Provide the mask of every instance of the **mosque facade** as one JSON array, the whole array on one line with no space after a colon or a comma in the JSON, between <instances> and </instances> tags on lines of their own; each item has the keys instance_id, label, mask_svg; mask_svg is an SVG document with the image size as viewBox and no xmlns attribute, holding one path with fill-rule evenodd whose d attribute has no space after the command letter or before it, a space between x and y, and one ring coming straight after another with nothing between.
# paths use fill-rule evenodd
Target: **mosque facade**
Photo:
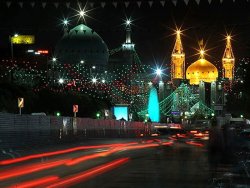
<instances>
[{"instance_id":1,"label":"mosque facade","mask_svg":"<svg viewBox=\"0 0 250 188\"><path fill-rule=\"evenodd\" d=\"M145 96L141 94L149 91L151 86L148 85L148 80L142 77L147 77L147 75L138 71L138 66L134 61L137 54L135 50L134 45L131 39L131 31L130 24L126 25L126 40L120 47L113 50L109 50L106 44L100 36L92 29L82 24L81 24L68 31L66 30L63 37L58 43L55 50L55 53L61 63L74 64L79 64L79 62L83 62L89 68L91 74L91 67L95 67L99 71L95 72L100 75L104 74L104 71L115 69L120 66L121 68L116 75L110 75L116 80L110 84L115 90L119 92L119 99L113 102L118 103L136 103L136 96L141 101L145 100ZM231 44L231 37L227 36L225 51L222 58L223 73L220 77L217 67L206 59L204 50L201 46L200 57L186 68L185 51L182 44L181 37L181 31L176 31L176 38L171 57L171 80L165 80L159 81L157 88L160 101L164 101L183 81L191 89L194 94L199 96L199 101L208 107L218 111L222 111L225 101L224 85L229 84L234 80L234 65L235 61ZM128 66L132 69L128 69L126 73L120 72L125 66ZM179 102L172 101L172 108ZM173 100L180 100L180 97L175 96ZM128 100L120 100L126 97L124 96L129 96Z\"/></svg>"}]
</instances>

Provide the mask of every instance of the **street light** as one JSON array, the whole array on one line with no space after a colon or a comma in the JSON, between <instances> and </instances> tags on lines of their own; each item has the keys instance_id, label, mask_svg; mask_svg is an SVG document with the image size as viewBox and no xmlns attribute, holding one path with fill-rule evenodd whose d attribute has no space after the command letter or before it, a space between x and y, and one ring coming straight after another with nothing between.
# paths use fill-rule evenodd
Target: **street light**
<instances>
[{"instance_id":1,"label":"street light","mask_svg":"<svg viewBox=\"0 0 250 188\"><path fill-rule=\"evenodd\" d=\"M14 57L13 50L13 46L12 37L18 37L18 34L16 33L15 32L14 36L9 36L10 43L11 47L11 59L15 58Z\"/></svg>"}]
</instances>

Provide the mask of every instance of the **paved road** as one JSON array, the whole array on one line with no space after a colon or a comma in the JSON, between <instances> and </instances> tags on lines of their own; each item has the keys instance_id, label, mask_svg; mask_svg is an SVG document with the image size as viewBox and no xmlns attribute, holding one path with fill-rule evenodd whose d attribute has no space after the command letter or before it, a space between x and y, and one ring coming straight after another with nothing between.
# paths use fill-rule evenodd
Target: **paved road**
<instances>
[{"instance_id":1,"label":"paved road","mask_svg":"<svg viewBox=\"0 0 250 188\"><path fill-rule=\"evenodd\" d=\"M19 187L75 187L93 188L97 187L108 188L164 188L169 187L174 188L193 187L207 187L214 177L219 177L230 170L233 164L225 164L221 154L216 154L210 155L205 145L193 145L182 142L169 140L165 138L156 139L145 139L144 141L138 140L124 142L112 144L112 143L96 145L91 148L72 147L71 150L60 150L65 152L48 154L44 153L44 156L34 156L27 158L20 162L16 161L12 164L1 164L0 177L0 187L6 187L10 186Z\"/></svg>"}]
</instances>

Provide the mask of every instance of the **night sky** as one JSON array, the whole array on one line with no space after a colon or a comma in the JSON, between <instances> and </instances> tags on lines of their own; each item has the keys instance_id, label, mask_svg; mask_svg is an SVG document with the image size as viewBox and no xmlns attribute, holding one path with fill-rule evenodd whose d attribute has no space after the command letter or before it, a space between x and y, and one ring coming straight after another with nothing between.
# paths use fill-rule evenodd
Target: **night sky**
<instances>
[{"instance_id":1,"label":"night sky","mask_svg":"<svg viewBox=\"0 0 250 188\"><path fill-rule=\"evenodd\" d=\"M206 44L206 49L210 49L206 58L212 62L221 60L225 46L224 35L231 33L233 37L233 49L236 58L246 57L250 57L250 1L242 0L224 0L222 4L219 0L212 0L210 5L207 0L201 0L198 6L195 0L190 0L187 6L183 0L178 0L176 7L171 0L166 0L163 8L159 0L154 0L151 8L148 1L143 1L139 9L136 1L128 0L129 6L126 8L123 1L118 1L116 9L110 0L102 0L106 3L103 9L99 1L95 1L93 9L87 3L86 11L92 9L88 14L91 17L86 17L86 25L93 29L101 36L108 46L109 50L119 47L125 40L125 32L123 23L126 17L133 19L132 33L132 40L136 45L136 49L143 63L147 64L150 63L164 64L169 62L175 38L173 29L177 26L182 28L184 35L182 36L183 44L186 55L186 61L188 65L199 57L194 55L198 46L198 41L203 39ZM36 38L36 43L33 48L40 49L48 49L52 52L56 44L63 34L61 22L62 18L70 18L71 22L70 29L77 24L78 18L72 16L77 14L78 6L76 2L72 0L69 8L66 7L66 0L47 0L41 1L36 0L8 1L12 3L8 9L6 1L0 0L0 49L2 58L10 55L8 36L16 32L22 34L34 34ZM41 2L47 2L44 9ZM60 2L56 8L53 2ZM23 8L18 3L19 1L23 2ZM31 2L35 2L34 7L31 6ZM80 1L84 5L87 1Z\"/></svg>"}]
</instances>

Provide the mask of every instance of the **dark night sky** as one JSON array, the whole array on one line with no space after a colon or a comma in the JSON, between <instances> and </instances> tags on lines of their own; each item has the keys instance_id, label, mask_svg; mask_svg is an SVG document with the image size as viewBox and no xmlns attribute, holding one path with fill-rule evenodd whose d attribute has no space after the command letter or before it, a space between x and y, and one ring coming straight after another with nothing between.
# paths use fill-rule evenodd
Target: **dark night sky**
<instances>
[{"instance_id":1,"label":"dark night sky","mask_svg":"<svg viewBox=\"0 0 250 188\"><path fill-rule=\"evenodd\" d=\"M209 5L207 0L200 0L200 5L198 6L195 0L190 0L187 6L183 0L178 0L176 7L170 0L166 0L165 6L163 8L159 0L155 1L150 9L148 1L142 1L140 9L135 1L129 0L130 5L126 8L120 0L116 9L109 0L102 0L107 3L104 8L101 7L100 2L96 0L93 10L88 13L92 18L86 18L87 25L96 31L104 40L110 49L119 47L125 40L125 33L123 24L123 18L130 17L134 20L132 28L133 32L132 39L136 45L136 49L141 58L144 63L154 63L155 60L160 64L164 61L169 63L169 56L172 51L175 37L172 35L175 25L180 26L184 29L183 44L186 55L186 61L188 64L199 57L193 55L197 52L193 49L198 47L198 42L202 37L207 44L206 47L211 50L207 53L211 56L206 58L211 61L220 60L224 50L225 44L223 38L226 32L233 34L233 48L236 58L250 56L250 3L245 0L225 0L221 5L220 0L215 0ZM9 48L8 35L17 32L21 34L35 34L36 38L36 42L35 47L53 49L56 43L63 34L60 20L64 17L70 17L77 13L72 9L78 9L76 1L72 1L69 9L65 5L66 0L58 0L60 6L56 9L52 1L24 0L23 8L20 8L18 1L13 1L8 9L6 5L6 1L0 0L0 48L2 56L9 54ZM72 18L71 28L77 23L77 18ZM45 8L42 8L41 2L48 2ZM29 2L35 2L35 6L32 8ZM85 4L85 1L79 1Z\"/></svg>"}]
</instances>

